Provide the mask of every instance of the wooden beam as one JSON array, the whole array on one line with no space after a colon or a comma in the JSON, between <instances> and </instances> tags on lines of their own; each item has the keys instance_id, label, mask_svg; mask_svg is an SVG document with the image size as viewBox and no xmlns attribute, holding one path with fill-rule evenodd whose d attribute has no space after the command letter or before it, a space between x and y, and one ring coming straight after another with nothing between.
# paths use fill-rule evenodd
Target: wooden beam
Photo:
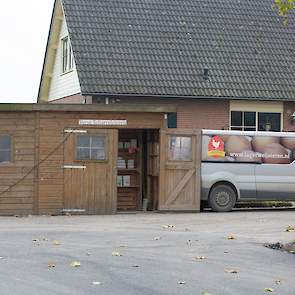
<instances>
[{"instance_id":1,"label":"wooden beam","mask_svg":"<svg viewBox=\"0 0 295 295\"><path fill-rule=\"evenodd\" d=\"M54 103L44 104L46 103L32 104L18 103L16 104L0 104L0 112L21 111L29 111L52 112L109 112L132 113L136 112L149 113L161 113L176 112L176 105L166 104L153 105L145 104L139 104L141 105L133 104L112 104L108 105L102 104L52 104Z\"/></svg>"},{"instance_id":2,"label":"wooden beam","mask_svg":"<svg viewBox=\"0 0 295 295\"><path fill-rule=\"evenodd\" d=\"M40 140L40 113L36 113L35 116L35 122L36 126L35 133L35 153L34 164L36 167L34 171L34 186L33 205L33 211L35 215L38 215L39 213L39 165L38 165L40 158L39 160Z\"/></svg>"}]
</instances>

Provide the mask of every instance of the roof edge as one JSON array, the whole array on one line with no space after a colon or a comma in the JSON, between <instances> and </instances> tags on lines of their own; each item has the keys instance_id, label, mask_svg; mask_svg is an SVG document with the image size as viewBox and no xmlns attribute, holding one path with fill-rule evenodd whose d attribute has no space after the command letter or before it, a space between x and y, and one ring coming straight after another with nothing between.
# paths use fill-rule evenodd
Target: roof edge
<instances>
[{"instance_id":1,"label":"roof edge","mask_svg":"<svg viewBox=\"0 0 295 295\"><path fill-rule=\"evenodd\" d=\"M113 104L109 105L101 104L57 104L25 103L7 104L3 103L5 104L0 104L0 112L63 112L122 112L131 113L135 112L146 113L163 113L176 112L178 106L171 104L153 105L143 104L137 105L139 104Z\"/></svg>"},{"instance_id":2,"label":"roof edge","mask_svg":"<svg viewBox=\"0 0 295 295\"><path fill-rule=\"evenodd\" d=\"M81 95L84 96L88 96L109 97L122 97L153 98L160 98L164 99L168 98L175 99L207 99L240 100L245 100L266 101L295 101L295 95L293 99L285 98L280 98L258 97L243 97L221 96L203 96L195 95L197 96L185 95L181 96L164 94L141 94L129 93L131 94L125 93L100 93L82 92Z\"/></svg>"},{"instance_id":3,"label":"roof edge","mask_svg":"<svg viewBox=\"0 0 295 295\"><path fill-rule=\"evenodd\" d=\"M43 62L42 70L41 75L39 86L37 99L37 103L41 102L39 101L42 84L44 76L45 69L46 59L48 52L50 40L50 36L51 36L53 22L56 8L57 2L60 0L55 0L53 6L51 18L49 30L47 40L46 48L44 57Z\"/></svg>"}]
</instances>

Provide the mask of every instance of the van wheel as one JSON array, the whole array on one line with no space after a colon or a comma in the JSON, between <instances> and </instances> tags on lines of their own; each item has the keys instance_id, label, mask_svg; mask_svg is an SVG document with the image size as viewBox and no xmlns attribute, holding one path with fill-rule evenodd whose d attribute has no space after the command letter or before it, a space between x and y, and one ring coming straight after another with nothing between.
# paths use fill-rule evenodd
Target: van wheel
<instances>
[{"instance_id":1,"label":"van wheel","mask_svg":"<svg viewBox=\"0 0 295 295\"><path fill-rule=\"evenodd\" d=\"M209 204L213 211L218 212L226 212L231 211L234 206L236 202L236 193L232 187L228 185L224 184L221 184L214 187L213 188L210 193L209 198Z\"/></svg>"}]
</instances>

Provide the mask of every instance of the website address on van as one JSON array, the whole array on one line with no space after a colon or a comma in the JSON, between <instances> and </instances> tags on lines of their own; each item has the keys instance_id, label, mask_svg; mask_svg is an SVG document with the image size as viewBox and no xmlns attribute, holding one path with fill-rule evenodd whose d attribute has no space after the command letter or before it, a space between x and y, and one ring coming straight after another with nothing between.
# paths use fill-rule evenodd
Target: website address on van
<instances>
[{"instance_id":1,"label":"website address on van","mask_svg":"<svg viewBox=\"0 0 295 295\"><path fill-rule=\"evenodd\" d=\"M238 153L230 153L230 157L235 157L248 158L252 160L253 159L259 158L263 158L270 159L268 158L277 159L290 159L290 155L288 154L278 154L268 153L250 152L252 153L246 152L242 152Z\"/></svg>"}]
</instances>

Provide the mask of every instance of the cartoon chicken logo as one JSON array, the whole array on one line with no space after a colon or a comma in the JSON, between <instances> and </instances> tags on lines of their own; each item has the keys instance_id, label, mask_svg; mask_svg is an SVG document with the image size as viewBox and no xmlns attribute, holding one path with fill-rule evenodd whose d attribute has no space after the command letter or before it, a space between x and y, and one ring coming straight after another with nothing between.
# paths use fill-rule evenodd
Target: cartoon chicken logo
<instances>
[{"instance_id":1,"label":"cartoon chicken logo","mask_svg":"<svg viewBox=\"0 0 295 295\"><path fill-rule=\"evenodd\" d=\"M208 144L208 156L211 157L217 158L222 157L226 156L225 155L224 147L224 143L219 136L216 136L212 137Z\"/></svg>"}]
</instances>

